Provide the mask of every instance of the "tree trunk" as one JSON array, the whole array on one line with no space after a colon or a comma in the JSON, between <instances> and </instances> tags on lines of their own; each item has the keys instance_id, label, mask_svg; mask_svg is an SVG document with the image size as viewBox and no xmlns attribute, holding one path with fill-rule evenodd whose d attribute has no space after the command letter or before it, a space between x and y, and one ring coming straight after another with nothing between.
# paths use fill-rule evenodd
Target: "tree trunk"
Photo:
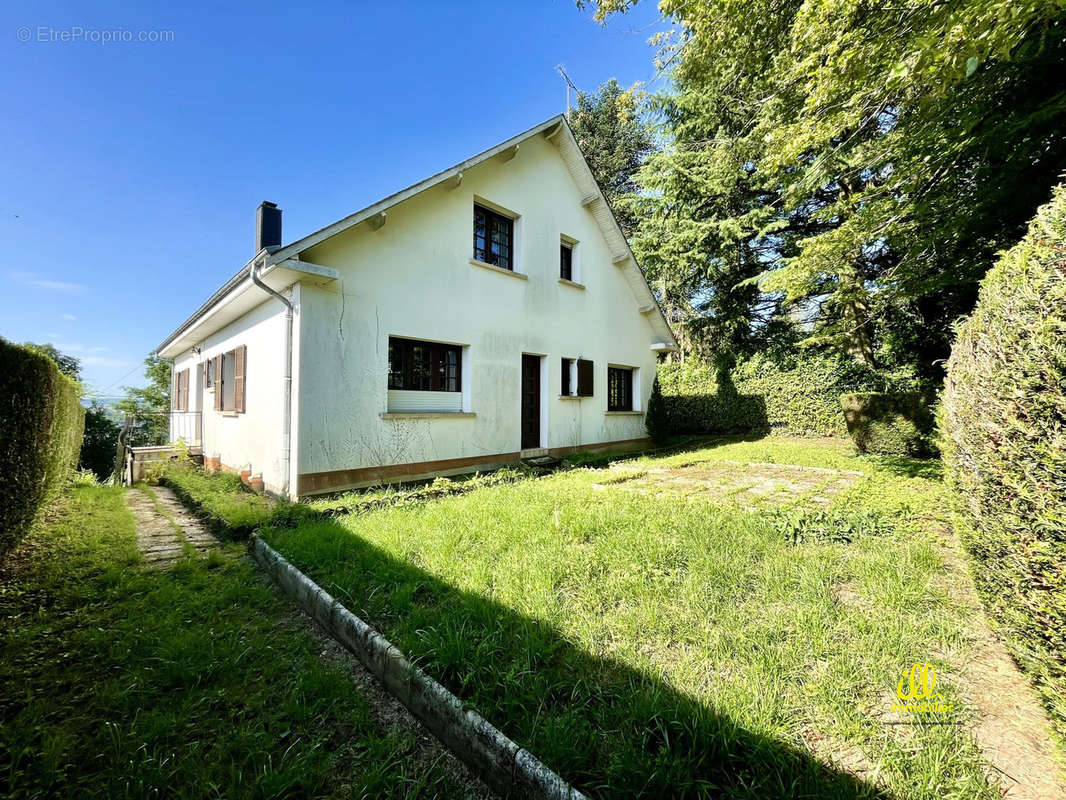
<instances>
[{"instance_id":1,"label":"tree trunk","mask_svg":"<svg viewBox=\"0 0 1066 800\"><path fill-rule=\"evenodd\" d=\"M843 318L847 338L846 351L858 361L872 367L876 367L869 314L869 301L868 294L858 270L851 268L841 271L839 276L841 291L843 298Z\"/></svg>"}]
</instances>

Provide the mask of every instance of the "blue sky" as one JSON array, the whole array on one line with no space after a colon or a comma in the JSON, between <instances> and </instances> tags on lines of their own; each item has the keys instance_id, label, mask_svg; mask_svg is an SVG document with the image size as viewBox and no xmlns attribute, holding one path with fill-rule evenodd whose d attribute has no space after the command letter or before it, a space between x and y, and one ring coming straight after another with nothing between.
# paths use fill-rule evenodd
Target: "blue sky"
<instances>
[{"instance_id":1,"label":"blue sky","mask_svg":"<svg viewBox=\"0 0 1066 800\"><path fill-rule=\"evenodd\" d=\"M0 234L8 255L0 269L0 335L14 341L48 341L81 359L89 391L117 394L122 384L141 384L141 359L252 256L255 208L261 200L275 200L284 211L284 240L291 241L563 111L564 88L553 67L562 62L578 87L590 90L612 75L625 85L654 78L650 36L662 26L651 0L602 27L568 1L509 2L346 3L188 3L159 5L113 2L5 3L0 15ZM171 41L105 41L105 37L139 37L141 30Z\"/></svg>"}]
</instances>

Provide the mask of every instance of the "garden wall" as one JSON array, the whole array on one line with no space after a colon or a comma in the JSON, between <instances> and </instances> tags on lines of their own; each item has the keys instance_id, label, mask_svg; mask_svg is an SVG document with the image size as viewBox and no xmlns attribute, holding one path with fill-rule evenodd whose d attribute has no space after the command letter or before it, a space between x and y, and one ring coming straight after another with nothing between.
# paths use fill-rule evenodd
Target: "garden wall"
<instances>
[{"instance_id":1,"label":"garden wall","mask_svg":"<svg viewBox=\"0 0 1066 800\"><path fill-rule=\"evenodd\" d=\"M40 508L60 491L77 462L82 439L85 412L80 403L80 385L61 373L53 361L46 356L0 339L0 476L0 552L8 550L23 536L35 519Z\"/></svg>"}]
</instances>

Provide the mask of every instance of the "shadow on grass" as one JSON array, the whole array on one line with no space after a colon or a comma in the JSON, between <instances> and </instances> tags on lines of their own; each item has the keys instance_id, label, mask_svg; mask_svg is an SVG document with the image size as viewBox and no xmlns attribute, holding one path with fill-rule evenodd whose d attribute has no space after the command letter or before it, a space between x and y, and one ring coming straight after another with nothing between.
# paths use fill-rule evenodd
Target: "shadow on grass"
<instances>
[{"instance_id":1,"label":"shadow on grass","mask_svg":"<svg viewBox=\"0 0 1066 800\"><path fill-rule=\"evenodd\" d=\"M901 456L867 456L868 460L880 470L899 477L920 478L932 481L939 481L943 479L943 465L939 459L920 459Z\"/></svg>"},{"instance_id":2,"label":"shadow on grass","mask_svg":"<svg viewBox=\"0 0 1066 800\"><path fill-rule=\"evenodd\" d=\"M875 787L854 776L824 766L802 749L740 726L733 718L678 692L662 678L607 657L594 656L547 625L472 592L461 590L365 541L330 519L291 528L270 528L259 531L270 544L353 611L374 626L430 674L579 789L596 797L620 797L871 798L885 796Z\"/></svg>"},{"instance_id":3,"label":"shadow on grass","mask_svg":"<svg viewBox=\"0 0 1066 800\"><path fill-rule=\"evenodd\" d=\"M565 459L568 464L577 467L599 468L648 456L663 457L698 451L713 447L742 442L752 442L767 438L767 431L752 431L747 433L725 434L697 434L673 437L661 446L638 450L618 451L599 453L580 453L569 456Z\"/></svg>"}]
</instances>

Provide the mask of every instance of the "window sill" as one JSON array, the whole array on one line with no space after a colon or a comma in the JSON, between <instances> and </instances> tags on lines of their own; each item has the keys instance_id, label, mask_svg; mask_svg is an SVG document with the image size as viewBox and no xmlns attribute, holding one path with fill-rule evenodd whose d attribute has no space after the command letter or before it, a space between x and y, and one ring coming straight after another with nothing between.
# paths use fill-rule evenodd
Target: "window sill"
<instances>
[{"instance_id":1,"label":"window sill","mask_svg":"<svg viewBox=\"0 0 1066 800\"><path fill-rule=\"evenodd\" d=\"M579 400L583 399L583 396L575 395L559 395L557 399L564 400Z\"/></svg>"},{"instance_id":2,"label":"window sill","mask_svg":"<svg viewBox=\"0 0 1066 800\"><path fill-rule=\"evenodd\" d=\"M604 415L611 416L642 416L644 412L637 410L607 410Z\"/></svg>"},{"instance_id":3,"label":"window sill","mask_svg":"<svg viewBox=\"0 0 1066 800\"><path fill-rule=\"evenodd\" d=\"M445 418L475 418L477 413L471 412L425 411L427 412L381 412L379 415L382 420L420 419Z\"/></svg>"},{"instance_id":4,"label":"window sill","mask_svg":"<svg viewBox=\"0 0 1066 800\"><path fill-rule=\"evenodd\" d=\"M240 412L229 410L223 410L219 412L221 416L226 417L239 417Z\"/></svg>"},{"instance_id":5,"label":"window sill","mask_svg":"<svg viewBox=\"0 0 1066 800\"><path fill-rule=\"evenodd\" d=\"M470 265L478 267L506 275L523 280L528 280L528 276L522 273L517 272L474 259L469 260Z\"/></svg>"},{"instance_id":6,"label":"window sill","mask_svg":"<svg viewBox=\"0 0 1066 800\"><path fill-rule=\"evenodd\" d=\"M558 283L577 289L582 290L586 289L585 285L568 279L562 278L558 278Z\"/></svg>"}]
</instances>

